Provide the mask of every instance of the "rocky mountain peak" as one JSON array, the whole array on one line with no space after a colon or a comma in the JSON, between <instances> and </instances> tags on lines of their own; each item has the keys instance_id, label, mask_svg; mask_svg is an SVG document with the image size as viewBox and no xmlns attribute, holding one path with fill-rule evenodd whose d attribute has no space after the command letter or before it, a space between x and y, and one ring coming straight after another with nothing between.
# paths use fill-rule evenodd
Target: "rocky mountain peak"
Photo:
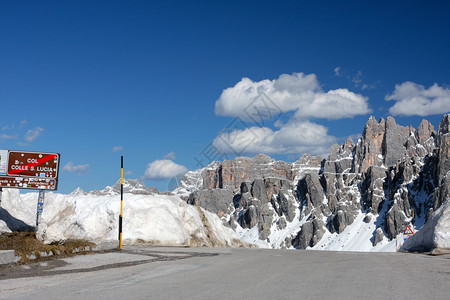
<instances>
[{"instance_id":1,"label":"rocky mountain peak","mask_svg":"<svg viewBox=\"0 0 450 300\"><path fill-rule=\"evenodd\" d=\"M450 133L448 133L449 115L445 115L436 133L432 124L424 119L416 130L411 126L401 126L391 117L377 121L372 115L368 120L356 145L351 138L341 145L333 145L327 160L306 154L294 163L277 161L266 155L258 155L252 158L243 157L216 163L202 170L202 188L190 194L188 203L201 206L219 215L233 228L249 229L257 227L259 239L268 240L273 248L290 247L300 248L315 247L321 242L321 248L329 242L331 233L341 234L356 220L363 222L366 229L372 233L370 241L374 247L392 240L412 222L423 225L431 213L442 205L450 196ZM321 240L328 231L327 241Z\"/></svg>"},{"instance_id":2,"label":"rocky mountain peak","mask_svg":"<svg viewBox=\"0 0 450 300\"><path fill-rule=\"evenodd\" d=\"M329 156L328 157L328 161L334 161L338 160L347 159L349 158L352 159L353 153L355 146L352 139L349 137L345 143L341 145L335 144L331 146L331 151Z\"/></svg>"},{"instance_id":3,"label":"rocky mountain peak","mask_svg":"<svg viewBox=\"0 0 450 300\"><path fill-rule=\"evenodd\" d=\"M449 132L450 114L445 114L439 125L439 135L443 135Z\"/></svg>"},{"instance_id":4,"label":"rocky mountain peak","mask_svg":"<svg viewBox=\"0 0 450 300\"><path fill-rule=\"evenodd\" d=\"M355 150L354 171L364 173L371 166L382 166L389 167L393 166L406 155L410 157L424 157L427 153L432 152L435 147L435 139L436 133L432 124L425 120L420 125L416 131L412 126L405 127L397 124L394 118L389 116L385 121L382 117L378 123L374 117L370 117L365 126L362 138L358 143Z\"/></svg>"},{"instance_id":5,"label":"rocky mountain peak","mask_svg":"<svg viewBox=\"0 0 450 300\"><path fill-rule=\"evenodd\" d=\"M382 117L379 122L377 122L374 116L370 116L368 120L365 125L362 135L363 139L371 139L371 140L375 139L384 132L385 126L385 121Z\"/></svg>"},{"instance_id":6,"label":"rocky mountain peak","mask_svg":"<svg viewBox=\"0 0 450 300\"><path fill-rule=\"evenodd\" d=\"M435 130L434 131L434 127L431 123L424 119L420 124L415 133L417 142L425 148L427 152L432 152L435 147L435 139L437 134Z\"/></svg>"},{"instance_id":7,"label":"rocky mountain peak","mask_svg":"<svg viewBox=\"0 0 450 300\"><path fill-rule=\"evenodd\" d=\"M85 195L88 193L84 192L84 190L79 187L77 188L69 194L73 196L81 195Z\"/></svg>"},{"instance_id":8,"label":"rocky mountain peak","mask_svg":"<svg viewBox=\"0 0 450 300\"><path fill-rule=\"evenodd\" d=\"M376 117L371 116L367 122L364 129L362 136L357 145L355 151L355 155L354 166L353 172L365 172L369 166L374 165L381 166L383 163L382 155L383 151L383 144L386 126L385 120L382 117L378 123L375 118Z\"/></svg>"},{"instance_id":9,"label":"rocky mountain peak","mask_svg":"<svg viewBox=\"0 0 450 300\"><path fill-rule=\"evenodd\" d=\"M355 145L353 139L350 137L348 137L348 138L345 143L346 144L344 144L346 148L353 148Z\"/></svg>"},{"instance_id":10,"label":"rocky mountain peak","mask_svg":"<svg viewBox=\"0 0 450 300\"><path fill-rule=\"evenodd\" d=\"M123 190L124 193L141 194L146 195L157 194L161 193L156 188L152 187L146 187L145 183L140 181L137 179L124 179ZM93 190L87 194L100 195L116 195L120 194L121 186L121 181L120 179L112 186L108 186L101 190Z\"/></svg>"},{"instance_id":11,"label":"rocky mountain peak","mask_svg":"<svg viewBox=\"0 0 450 300\"><path fill-rule=\"evenodd\" d=\"M439 145L441 141L440 140L441 136L445 135L445 134L449 133L450 114L445 114L438 127L438 133L437 140L436 144Z\"/></svg>"}]
</instances>

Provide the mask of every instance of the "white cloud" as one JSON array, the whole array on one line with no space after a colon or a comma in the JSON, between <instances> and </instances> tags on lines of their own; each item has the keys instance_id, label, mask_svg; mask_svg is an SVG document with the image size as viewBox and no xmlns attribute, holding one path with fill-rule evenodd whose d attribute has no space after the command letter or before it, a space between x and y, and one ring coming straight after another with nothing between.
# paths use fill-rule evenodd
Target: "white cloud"
<instances>
[{"instance_id":1,"label":"white cloud","mask_svg":"<svg viewBox=\"0 0 450 300\"><path fill-rule=\"evenodd\" d=\"M339 77L340 75L341 77L341 67L336 67L334 70L335 76Z\"/></svg>"},{"instance_id":2,"label":"white cloud","mask_svg":"<svg viewBox=\"0 0 450 300\"><path fill-rule=\"evenodd\" d=\"M361 87L361 90L375 89L379 83L380 82L375 82L373 83L363 83Z\"/></svg>"},{"instance_id":3,"label":"white cloud","mask_svg":"<svg viewBox=\"0 0 450 300\"><path fill-rule=\"evenodd\" d=\"M436 83L427 89L422 85L407 81L396 85L393 93L386 96L385 98L387 101L396 100L395 104L389 109L389 113L393 115L405 115L410 116L415 115L424 116L436 114L443 114L450 111L450 89L441 87Z\"/></svg>"},{"instance_id":4,"label":"white cloud","mask_svg":"<svg viewBox=\"0 0 450 300\"><path fill-rule=\"evenodd\" d=\"M0 137L0 139L17 139L17 137L18 136L14 135L1 134Z\"/></svg>"},{"instance_id":5,"label":"white cloud","mask_svg":"<svg viewBox=\"0 0 450 300\"><path fill-rule=\"evenodd\" d=\"M130 169L129 171L124 172L124 175L131 175L133 173Z\"/></svg>"},{"instance_id":6,"label":"white cloud","mask_svg":"<svg viewBox=\"0 0 450 300\"><path fill-rule=\"evenodd\" d=\"M371 111L368 107L367 101L368 99L358 94L356 94L346 89L339 89L335 90L331 90L325 93L316 94L313 101L307 105L299 108L295 114L295 116L299 118L303 117L305 118L312 117L330 119L339 119L348 117L352 117L357 115L370 113Z\"/></svg>"},{"instance_id":7,"label":"white cloud","mask_svg":"<svg viewBox=\"0 0 450 300\"><path fill-rule=\"evenodd\" d=\"M213 142L214 147L225 153L230 153L238 155L251 153L256 154L262 153L269 154L289 154L294 153L299 154L308 153L324 155L329 151L329 146L335 142L335 138L327 134L328 129L324 126L307 121L298 121L294 120L289 122L278 130L273 130L266 127L257 127L255 126L230 132L224 132L215 138Z\"/></svg>"},{"instance_id":8,"label":"white cloud","mask_svg":"<svg viewBox=\"0 0 450 300\"><path fill-rule=\"evenodd\" d=\"M175 152L171 151L173 152L170 152L165 155L164 156L165 159L173 160L177 159L176 158Z\"/></svg>"},{"instance_id":9,"label":"white cloud","mask_svg":"<svg viewBox=\"0 0 450 300\"><path fill-rule=\"evenodd\" d=\"M185 173L189 170L185 167L177 164L170 160L165 159L163 160L157 160L152 162L148 164L144 174L144 179L165 180Z\"/></svg>"},{"instance_id":10,"label":"white cloud","mask_svg":"<svg viewBox=\"0 0 450 300\"><path fill-rule=\"evenodd\" d=\"M357 115L366 114L371 112L368 106L368 99L358 94L353 93L346 89L331 90L327 92L322 91L318 82L315 74L306 75L302 73L295 73L291 75L284 74L273 80L264 80L255 82L248 78L243 78L233 87L225 89L215 104L215 112L217 115L237 117L249 122L258 123L258 119L269 119L273 120L273 113L280 113L292 111L297 112L296 116L305 119L313 117L328 119L336 119L356 116Z\"/></svg>"},{"instance_id":11,"label":"white cloud","mask_svg":"<svg viewBox=\"0 0 450 300\"><path fill-rule=\"evenodd\" d=\"M72 162L68 162L62 169L64 171L75 173L76 173L79 175L83 175L87 173L88 173L90 165L88 164L80 165L76 165Z\"/></svg>"},{"instance_id":12,"label":"white cloud","mask_svg":"<svg viewBox=\"0 0 450 300\"><path fill-rule=\"evenodd\" d=\"M4 131L6 131L14 129L15 125L14 123L10 125L4 125L1 130Z\"/></svg>"},{"instance_id":13,"label":"white cloud","mask_svg":"<svg viewBox=\"0 0 450 300\"><path fill-rule=\"evenodd\" d=\"M40 127L36 127L36 128L28 130L25 136L25 140L30 143L34 142L42 133L44 130L44 129Z\"/></svg>"},{"instance_id":14,"label":"white cloud","mask_svg":"<svg viewBox=\"0 0 450 300\"><path fill-rule=\"evenodd\" d=\"M114 146L112 150L114 152L118 152L123 150L123 147L121 146Z\"/></svg>"},{"instance_id":15,"label":"white cloud","mask_svg":"<svg viewBox=\"0 0 450 300\"><path fill-rule=\"evenodd\" d=\"M339 89L326 91L322 90L315 74L295 73L291 75L285 73L273 80L263 80L255 82L248 78L243 78L233 87L225 89L215 104L215 113L218 115L236 117L230 126L216 137L213 144L219 151L239 155L249 153L256 154L260 153L275 154L309 153L322 155L327 153L331 144L335 142L336 138L328 135L328 129L324 126L308 121L312 118L329 119L336 119L347 118L370 113L371 110L368 105L368 98L345 89ZM281 122L279 116L287 112L294 113L286 125ZM354 80L354 84L359 84L363 72L358 72ZM343 72L340 67L335 67L335 76L342 76Z\"/></svg>"}]
</instances>

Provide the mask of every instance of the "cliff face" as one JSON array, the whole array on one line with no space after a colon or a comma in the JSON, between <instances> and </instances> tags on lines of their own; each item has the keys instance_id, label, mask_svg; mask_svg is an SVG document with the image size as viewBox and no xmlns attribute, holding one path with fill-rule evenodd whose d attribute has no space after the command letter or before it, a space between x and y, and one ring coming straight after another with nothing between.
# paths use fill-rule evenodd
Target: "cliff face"
<instances>
[{"instance_id":1,"label":"cliff face","mask_svg":"<svg viewBox=\"0 0 450 300\"><path fill-rule=\"evenodd\" d=\"M276 161L269 156L261 154L253 158L239 157L233 160L226 160L213 169L207 168L203 173L203 189L213 189L217 188L224 189L238 189L242 182L260 178L265 178L269 177L282 178L293 181L300 170L307 168L320 169L321 157L313 157L306 155L298 161L294 163L289 163L280 161Z\"/></svg>"},{"instance_id":2,"label":"cliff face","mask_svg":"<svg viewBox=\"0 0 450 300\"><path fill-rule=\"evenodd\" d=\"M424 119L416 131L412 126L405 127L398 125L392 117L388 117L386 122L382 117L378 123L374 117L370 117L364 129L362 138L356 146L353 164L353 172L365 173L370 166L392 166L402 159L406 156L413 157L424 157L427 153L431 153L435 147L435 139L436 133L432 125Z\"/></svg>"},{"instance_id":3,"label":"cliff face","mask_svg":"<svg viewBox=\"0 0 450 300\"><path fill-rule=\"evenodd\" d=\"M371 242L373 246L385 239L394 239L408 224L415 223L419 229L431 214L449 198L450 141L449 126L449 115L445 115L440 124L437 133L428 121L423 120L417 129L398 125L392 117L377 121L371 116L364 127L362 137L355 143L350 138L342 145L333 145L328 159L306 155L293 163L277 161L265 155L259 155L253 158L241 157L220 163L214 163L202 171L203 188L189 195L188 203L200 205L211 211L219 214L232 227L252 228L257 226L260 239L264 240L268 238L272 247L290 247L303 248L316 246L326 234L340 234L360 216L364 213L364 222L373 224Z\"/></svg>"}]
</instances>

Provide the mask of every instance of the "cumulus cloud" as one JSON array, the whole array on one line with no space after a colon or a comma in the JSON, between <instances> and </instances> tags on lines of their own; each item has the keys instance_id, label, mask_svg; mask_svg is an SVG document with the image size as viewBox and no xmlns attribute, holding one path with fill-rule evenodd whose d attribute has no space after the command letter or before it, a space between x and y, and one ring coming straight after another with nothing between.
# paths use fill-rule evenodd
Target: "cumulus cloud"
<instances>
[{"instance_id":1,"label":"cumulus cloud","mask_svg":"<svg viewBox=\"0 0 450 300\"><path fill-rule=\"evenodd\" d=\"M179 165L168 159L158 160L152 162L148 164L144 174L144 179L164 180L186 173L188 170L185 166Z\"/></svg>"},{"instance_id":2,"label":"cumulus cloud","mask_svg":"<svg viewBox=\"0 0 450 300\"><path fill-rule=\"evenodd\" d=\"M123 147L121 146L114 146L112 150L114 152L118 152L123 150Z\"/></svg>"},{"instance_id":3,"label":"cumulus cloud","mask_svg":"<svg viewBox=\"0 0 450 300\"><path fill-rule=\"evenodd\" d=\"M175 152L171 151L173 152L170 152L165 155L164 156L165 159L173 160L177 159L176 158Z\"/></svg>"},{"instance_id":4,"label":"cumulus cloud","mask_svg":"<svg viewBox=\"0 0 450 300\"><path fill-rule=\"evenodd\" d=\"M264 80L255 82L248 78L243 78L233 87L225 89L215 104L215 112L217 115L237 117L247 121L256 122L255 116L260 119L269 119L273 118L272 113L280 113L294 111L297 117L308 118L313 118L335 119L351 117L358 115L370 113L367 98L346 89L331 90L327 92L322 91L315 74L306 75L302 73L295 73L291 75L284 74L273 80ZM261 114L262 110L266 115Z\"/></svg>"},{"instance_id":5,"label":"cumulus cloud","mask_svg":"<svg viewBox=\"0 0 450 300\"><path fill-rule=\"evenodd\" d=\"M335 138L328 135L328 129L324 126L307 121L299 121L293 120L284 125L279 125L280 129L276 131L266 127L259 127L255 126L229 132L223 132L216 137L213 142L214 147L224 153L230 153L238 155L251 153L254 154L262 153L271 154L294 154L310 153L323 155L329 151L329 146L335 142Z\"/></svg>"},{"instance_id":6,"label":"cumulus cloud","mask_svg":"<svg viewBox=\"0 0 450 300\"><path fill-rule=\"evenodd\" d=\"M422 85L407 81L396 85L393 93L386 96L384 100L391 101L396 101L394 105L389 109L389 113L393 115L403 115L410 116L415 115L424 116L436 114L443 114L450 111L450 89L441 87L436 83L427 89Z\"/></svg>"},{"instance_id":7,"label":"cumulus cloud","mask_svg":"<svg viewBox=\"0 0 450 300\"><path fill-rule=\"evenodd\" d=\"M367 98L352 92L346 89L338 89L336 90L331 90L326 93L320 93L316 94L313 100L308 105L301 107L296 111L295 116L299 118L302 117L307 118L312 117L328 119L339 119L348 117L352 117L357 115L370 113L371 111L368 107Z\"/></svg>"},{"instance_id":8,"label":"cumulus cloud","mask_svg":"<svg viewBox=\"0 0 450 300\"><path fill-rule=\"evenodd\" d=\"M79 175L83 175L88 173L90 165L88 164L80 165L76 165L72 162L70 161L61 169L64 171L70 172L72 173L76 173Z\"/></svg>"},{"instance_id":9,"label":"cumulus cloud","mask_svg":"<svg viewBox=\"0 0 450 300\"><path fill-rule=\"evenodd\" d=\"M301 154L306 152L323 155L329 151L329 146L337 139L328 135L326 127L309 121L313 118L324 119L336 119L347 118L370 113L368 98L345 89L337 89L323 92L315 74L294 73L294 74L282 74L277 79L271 80L267 79L255 82L248 78L243 78L234 86L224 90L215 104L215 113L218 115L235 117L235 121L215 138L213 144L218 150L239 155L247 153L286 154L296 153ZM335 67L335 76L342 76L343 72L340 67ZM291 118L284 124L280 121L284 113ZM358 72L356 80L359 85L362 73ZM240 128L235 128L235 124L241 124Z\"/></svg>"},{"instance_id":10,"label":"cumulus cloud","mask_svg":"<svg viewBox=\"0 0 450 300\"><path fill-rule=\"evenodd\" d=\"M40 127L36 127L36 128L28 130L25 136L25 140L30 143L34 142L42 133L44 130L44 129Z\"/></svg>"}]
</instances>

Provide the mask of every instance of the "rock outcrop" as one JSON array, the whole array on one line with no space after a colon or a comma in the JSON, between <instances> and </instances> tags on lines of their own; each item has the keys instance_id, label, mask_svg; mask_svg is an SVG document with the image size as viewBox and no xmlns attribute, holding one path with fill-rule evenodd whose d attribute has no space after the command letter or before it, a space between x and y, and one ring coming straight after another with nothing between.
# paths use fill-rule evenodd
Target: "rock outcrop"
<instances>
[{"instance_id":1,"label":"rock outcrop","mask_svg":"<svg viewBox=\"0 0 450 300\"><path fill-rule=\"evenodd\" d=\"M229 200L233 198L233 191L226 189L204 189L191 193L187 201L188 204L190 204L202 207L209 211L217 214L221 217L224 213L231 213L232 206Z\"/></svg>"},{"instance_id":2,"label":"rock outcrop","mask_svg":"<svg viewBox=\"0 0 450 300\"><path fill-rule=\"evenodd\" d=\"M382 167L370 166L367 171L364 175L361 183L361 187L362 201L364 205L364 208L369 210L373 213L376 214L381 210L381 206L386 196L384 190L385 192L385 180L387 176L387 169Z\"/></svg>"},{"instance_id":3,"label":"rock outcrop","mask_svg":"<svg viewBox=\"0 0 450 300\"><path fill-rule=\"evenodd\" d=\"M216 164L217 168L207 168L203 174L203 189L210 189L218 188L223 189L238 189L242 181L251 181L255 179L261 179L269 177L286 179L291 181L294 180L298 170L308 167L315 169L320 168L321 158L313 158L309 155L304 156L298 161L294 163L289 163L280 161L276 161L267 155L260 154L252 158L242 157L238 157L233 160L226 160L220 164Z\"/></svg>"}]
</instances>

